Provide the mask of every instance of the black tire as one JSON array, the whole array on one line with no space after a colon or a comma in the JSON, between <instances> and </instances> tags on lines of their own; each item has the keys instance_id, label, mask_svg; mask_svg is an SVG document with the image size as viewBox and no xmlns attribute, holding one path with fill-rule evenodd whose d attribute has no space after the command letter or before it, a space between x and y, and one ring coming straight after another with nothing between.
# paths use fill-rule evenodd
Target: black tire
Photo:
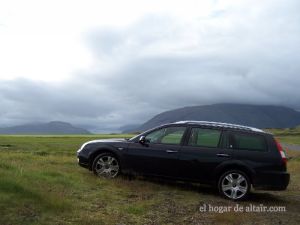
<instances>
[{"instance_id":1,"label":"black tire","mask_svg":"<svg viewBox=\"0 0 300 225\"><path fill-rule=\"evenodd\" d=\"M113 178L117 177L120 173L121 170L119 161L116 156L108 152L107 152L99 154L95 159L94 159L92 167L94 174L100 177L109 178Z\"/></svg>"},{"instance_id":2,"label":"black tire","mask_svg":"<svg viewBox=\"0 0 300 225\"><path fill-rule=\"evenodd\" d=\"M218 181L218 189L220 194L224 197L228 199L236 201L239 200L243 200L247 198L249 194L251 187L251 183L249 177L243 172L239 170L231 170L223 173L220 177Z\"/></svg>"}]
</instances>

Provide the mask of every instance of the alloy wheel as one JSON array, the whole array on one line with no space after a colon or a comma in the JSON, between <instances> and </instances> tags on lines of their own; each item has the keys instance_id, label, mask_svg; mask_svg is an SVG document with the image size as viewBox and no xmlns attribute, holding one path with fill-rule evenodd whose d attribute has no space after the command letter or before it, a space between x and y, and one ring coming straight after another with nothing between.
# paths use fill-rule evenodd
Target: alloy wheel
<instances>
[{"instance_id":1,"label":"alloy wheel","mask_svg":"<svg viewBox=\"0 0 300 225\"><path fill-rule=\"evenodd\" d=\"M94 167L94 172L99 176L101 176L107 178L113 178L117 176L119 172L120 169L118 161L114 156L108 155L103 155L98 158Z\"/></svg>"},{"instance_id":2,"label":"alloy wheel","mask_svg":"<svg viewBox=\"0 0 300 225\"><path fill-rule=\"evenodd\" d=\"M242 198L247 194L249 187L248 181L246 177L242 174L236 172L232 172L223 176L221 183L221 190L224 195L229 198L233 200L241 199Z\"/></svg>"}]
</instances>

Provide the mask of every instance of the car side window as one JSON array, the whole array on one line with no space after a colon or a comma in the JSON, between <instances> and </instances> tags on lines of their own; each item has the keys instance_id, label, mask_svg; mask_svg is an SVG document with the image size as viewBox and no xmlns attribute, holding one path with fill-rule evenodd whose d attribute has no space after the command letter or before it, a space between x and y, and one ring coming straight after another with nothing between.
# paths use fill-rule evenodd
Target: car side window
<instances>
[{"instance_id":1,"label":"car side window","mask_svg":"<svg viewBox=\"0 0 300 225\"><path fill-rule=\"evenodd\" d=\"M235 144L234 147L236 149L246 150L263 151L267 151L267 144L265 139L262 135L248 134L233 134Z\"/></svg>"},{"instance_id":2,"label":"car side window","mask_svg":"<svg viewBox=\"0 0 300 225\"><path fill-rule=\"evenodd\" d=\"M165 144L180 144L181 142L181 140L186 129L186 127L166 127L152 132L147 135L146 134L146 139L149 140L150 143Z\"/></svg>"},{"instance_id":3,"label":"car side window","mask_svg":"<svg viewBox=\"0 0 300 225\"><path fill-rule=\"evenodd\" d=\"M209 129L201 128L192 128L188 143L188 145L193 146L212 147L218 147L219 141L220 140L221 132L220 130Z\"/></svg>"}]
</instances>

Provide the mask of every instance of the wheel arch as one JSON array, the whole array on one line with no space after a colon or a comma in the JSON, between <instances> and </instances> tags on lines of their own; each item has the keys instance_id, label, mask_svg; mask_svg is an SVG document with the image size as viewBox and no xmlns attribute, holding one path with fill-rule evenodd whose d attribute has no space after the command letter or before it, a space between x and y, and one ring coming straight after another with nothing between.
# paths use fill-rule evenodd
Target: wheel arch
<instances>
[{"instance_id":1,"label":"wheel arch","mask_svg":"<svg viewBox=\"0 0 300 225\"><path fill-rule=\"evenodd\" d=\"M90 154L89 159L89 170L90 170L94 169L91 167L93 167L93 163L96 157L100 154L105 153L109 153L115 156L117 159L120 165L120 158L118 154L112 149L108 147L100 147L98 148Z\"/></svg>"},{"instance_id":2,"label":"wheel arch","mask_svg":"<svg viewBox=\"0 0 300 225\"><path fill-rule=\"evenodd\" d=\"M219 178L227 171L234 170L238 170L245 173L248 177L251 184L253 184L253 179L255 175L255 171L244 164L240 162L230 162L232 163L227 163L220 166L215 170L214 177L215 185L218 185Z\"/></svg>"}]
</instances>

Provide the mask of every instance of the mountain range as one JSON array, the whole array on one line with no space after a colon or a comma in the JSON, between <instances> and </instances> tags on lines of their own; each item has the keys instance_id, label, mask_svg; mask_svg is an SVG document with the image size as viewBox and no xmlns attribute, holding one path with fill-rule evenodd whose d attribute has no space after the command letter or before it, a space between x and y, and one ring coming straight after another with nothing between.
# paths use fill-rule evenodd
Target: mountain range
<instances>
[{"instance_id":1,"label":"mountain range","mask_svg":"<svg viewBox=\"0 0 300 225\"><path fill-rule=\"evenodd\" d=\"M69 123L58 121L51 121L53 122L43 123L37 123L21 125L2 128L0 128L0 134L90 134L90 132L82 128L76 127Z\"/></svg>"},{"instance_id":2,"label":"mountain range","mask_svg":"<svg viewBox=\"0 0 300 225\"><path fill-rule=\"evenodd\" d=\"M230 123L262 128L285 128L294 127L300 124L300 112L290 108L281 106L263 105L234 104L233 104L212 104L214 105L195 106L180 108L161 113L155 116L143 124L129 130L124 130L124 132L139 132L167 123L185 120L191 120L210 121Z\"/></svg>"},{"instance_id":3,"label":"mountain range","mask_svg":"<svg viewBox=\"0 0 300 225\"><path fill-rule=\"evenodd\" d=\"M295 127L300 125L300 112L290 108L281 106L263 105L233 104L212 104L214 105L195 106L185 107L163 112L155 116L141 125L127 125L120 128L124 133L139 132L167 123L185 120L199 120L231 123L238 124L260 128L288 128ZM76 127L69 123L58 121L53 121L46 123L35 123L15 126L0 128L0 134L91 134L88 130L78 127Z\"/></svg>"}]
</instances>

